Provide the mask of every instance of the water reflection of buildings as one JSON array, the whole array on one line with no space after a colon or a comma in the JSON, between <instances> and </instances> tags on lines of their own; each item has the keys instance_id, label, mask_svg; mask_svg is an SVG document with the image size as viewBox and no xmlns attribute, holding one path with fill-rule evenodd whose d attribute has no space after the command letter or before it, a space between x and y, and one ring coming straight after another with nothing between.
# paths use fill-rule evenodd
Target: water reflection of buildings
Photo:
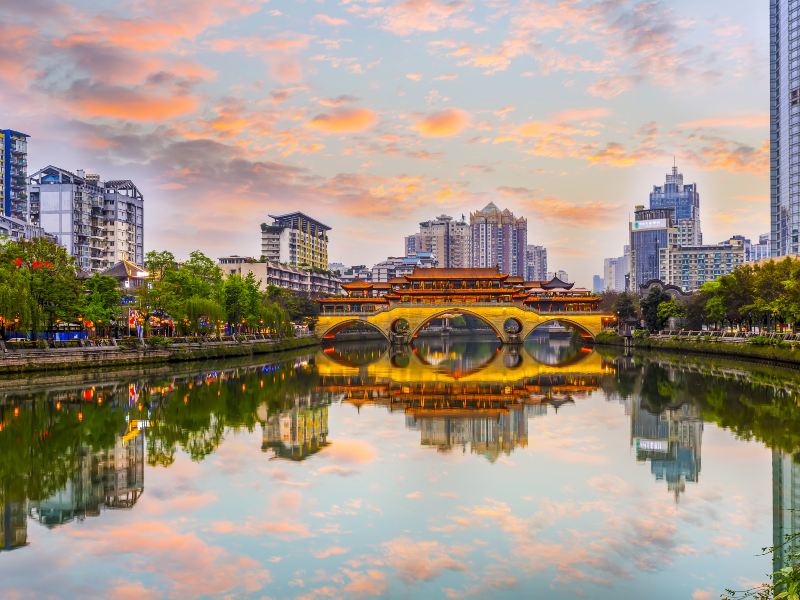
<instances>
[{"instance_id":1,"label":"water reflection of buildings","mask_svg":"<svg viewBox=\"0 0 800 600\"><path fill-rule=\"evenodd\" d=\"M94 452L86 447L81 447L78 467L75 473L63 489L43 501L31 502L29 512L32 518L49 527L55 527L71 521L99 515L102 509L128 509L134 506L143 492L144 486L144 464L145 460L144 435L138 430L129 428L128 434L118 439L112 448Z\"/></svg>"},{"instance_id":2,"label":"water reflection of buildings","mask_svg":"<svg viewBox=\"0 0 800 600\"><path fill-rule=\"evenodd\" d=\"M526 447L528 443L528 418L533 415L545 415L548 408L544 405L511 404L503 408L487 409L442 410L418 408L410 408L406 410L406 426L410 429L420 431L421 445L434 447L441 451L448 451L459 447L465 452L468 445L471 452L483 455L493 463L502 454L509 455L516 447Z\"/></svg>"},{"instance_id":3,"label":"water reflection of buildings","mask_svg":"<svg viewBox=\"0 0 800 600\"><path fill-rule=\"evenodd\" d=\"M659 414L654 414L641 406L641 398L637 398L631 404L631 444L635 449L637 461L649 461L651 472L658 480L665 480L669 491L673 492L676 502L685 488L686 482L697 483L701 467L701 446L703 427L703 421L696 406L685 404L675 408L668 408Z\"/></svg>"},{"instance_id":4,"label":"water reflection of buildings","mask_svg":"<svg viewBox=\"0 0 800 600\"><path fill-rule=\"evenodd\" d=\"M262 435L262 450L272 452L274 458L279 458L300 461L313 455L329 444L327 440L328 432L328 414L329 400L310 396L295 397L291 407L276 414L263 416Z\"/></svg>"},{"instance_id":5,"label":"water reflection of buildings","mask_svg":"<svg viewBox=\"0 0 800 600\"><path fill-rule=\"evenodd\" d=\"M792 563L796 563L800 549L800 540L796 539L800 534L800 464L789 454L773 449L772 456L773 512L773 545L775 549L773 556L773 570L777 571Z\"/></svg>"},{"instance_id":6,"label":"water reflection of buildings","mask_svg":"<svg viewBox=\"0 0 800 600\"><path fill-rule=\"evenodd\" d=\"M459 448L483 455L492 461L528 444L528 419L533 416L544 415L599 388L602 377L613 374L613 369L595 353L580 352L566 365L543 365L526 352L485 341L465 349L466 343L454 341L455 357L447 350L426 343L418 352L400 354L382 353L368 361L354 361L349 352L338 353L334 348L317 360L321 389L360 409L366 405L380 405L392 412L404 412L407 427L420 432L421 445L448 451Z\"/></svg>"},{"instance_id":7,"label":"water reflection of buildings","mask_svg":"<svg viewBox=\"0 0 800 600\"><path fill-rule=\"evenodd\" d=\"M1 542L0 551L7 551L16 549L27 545L27 510L25 501L6 501L0 505L0 544Z\"/></svg>"}]
</instances>

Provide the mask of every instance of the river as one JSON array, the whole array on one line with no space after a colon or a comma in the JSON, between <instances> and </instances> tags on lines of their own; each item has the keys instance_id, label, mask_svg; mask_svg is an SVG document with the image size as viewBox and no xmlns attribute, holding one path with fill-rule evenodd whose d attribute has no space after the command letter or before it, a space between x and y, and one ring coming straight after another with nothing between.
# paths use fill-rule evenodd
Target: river
<instances>
[{"instance_id":1,"label":"river","mask_svg":"<svg viewBox=\"0 0 800 600\"><path fill-rule=\"evenodd\" d=\"M744 589L763 580L786 559L783 554L760 556L761 549L800 529L800 465L791 458L800 448L799 373L750 364L650 354L626 357L582 346L579 340L530 339L522 348L501 347L491 339L421 340L412 351L395 351L377 343L349 343L250 362L222 362L0 380L0 582L3 598L130 598L221 596L287 598L367 597L624 598L712 600L726 588Z\"/></svg>"}]
</instances>

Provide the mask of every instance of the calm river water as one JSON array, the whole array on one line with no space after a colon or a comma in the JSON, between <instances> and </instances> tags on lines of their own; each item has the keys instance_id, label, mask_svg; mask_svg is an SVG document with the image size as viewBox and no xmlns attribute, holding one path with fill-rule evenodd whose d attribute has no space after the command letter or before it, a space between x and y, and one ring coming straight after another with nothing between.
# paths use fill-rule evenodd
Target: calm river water
<instances>
[{"instance_id":1,"label":"calm river water","mask_svg":"<svg viewBox=\"0 0 800 600\"><path fill-rule=\"evenodd\" d=\"M725 361L693 361L670 355L615 356L565 340L532 340L517 351L483 339L422 340L412 352L394 352L381 345L350 344L251 363L208 363L150 368L140 371L37 376L23 382L0 378L0 591L4 598L142 598L216 596L288 598L369 597L618 598L712 599L728 587L741 589L763 580L784 558L758 555L761 548L800 528L800 465L791 458L800 448L799 373Z\"/></svg>"}]
</instances>

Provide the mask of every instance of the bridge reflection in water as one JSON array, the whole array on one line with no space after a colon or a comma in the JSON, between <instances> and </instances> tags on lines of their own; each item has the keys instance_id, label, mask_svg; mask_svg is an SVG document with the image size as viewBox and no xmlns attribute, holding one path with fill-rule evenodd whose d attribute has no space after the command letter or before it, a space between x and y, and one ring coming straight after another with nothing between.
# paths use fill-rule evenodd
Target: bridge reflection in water
<instances>
[{"instance_id":1,"label":"bridge reflection in water","mask_svg":"<svg viewBox=\"0 0 800 600\"><path fill-rule=\"evenodd\" d=\"M471 341L427 340L411 350L338 346L326 349L316 360L321 388L360 410L363 405L380 405L392 412L404 412L408 428L420 431L422 445L435 447L443 451L459 447L465 452L467 447L493 461L503 454L509 454L517 447L528 446L528 418L544 415L589 394L600 387L601 377L615 375L614 365L589 348L579 347L562 364L546 364L536 360L527 345L523 347L505 346L493 341Z\"/></svg>"}]
</instances>

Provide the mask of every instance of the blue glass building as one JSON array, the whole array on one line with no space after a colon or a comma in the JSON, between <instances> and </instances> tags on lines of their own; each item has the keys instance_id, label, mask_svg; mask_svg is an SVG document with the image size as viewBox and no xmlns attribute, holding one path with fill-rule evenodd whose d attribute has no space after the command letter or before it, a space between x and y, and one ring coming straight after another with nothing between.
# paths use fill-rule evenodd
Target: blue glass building
<instances>
[{"instance_id":1,"label":"blue glass building","mask_svg":"<svg viewBox=\"0 0 800 600\"><path fill-rule=\"evenodd\" d=\"M667 174L665 184L661 186L654 186L650 196L650 209L673 209L675 221L688 220L699 221L699 195L696 184L684 184L683 174L678 172L677 166L673 166L671 174Z\"/></svg>"},{"instance_id":2,"label":"blue glass building","mask_svg":"<svg viewBox=\"0 0 800 600\"><path fill-rule=\"evenodd\" d=\"M674 209L670 208L656 209L645 209L641 206L636 208L634 220L630 225L630 237L631 259L630 288L635 291L652 280L660 279L659 263L661 250L668 247L670 229L674 227Z\"/></svg>"},{"instance_id":3,"label":"blue glass building","mask_svg":"<svg viewBox=\"0 0 800 600\"><path fill-rule=\"evenodd\" d=\"M10 129L0 130L0 215L24 220L28 219L27 186L27 141L28 135Z\"/></svg>"}]
</instances>

